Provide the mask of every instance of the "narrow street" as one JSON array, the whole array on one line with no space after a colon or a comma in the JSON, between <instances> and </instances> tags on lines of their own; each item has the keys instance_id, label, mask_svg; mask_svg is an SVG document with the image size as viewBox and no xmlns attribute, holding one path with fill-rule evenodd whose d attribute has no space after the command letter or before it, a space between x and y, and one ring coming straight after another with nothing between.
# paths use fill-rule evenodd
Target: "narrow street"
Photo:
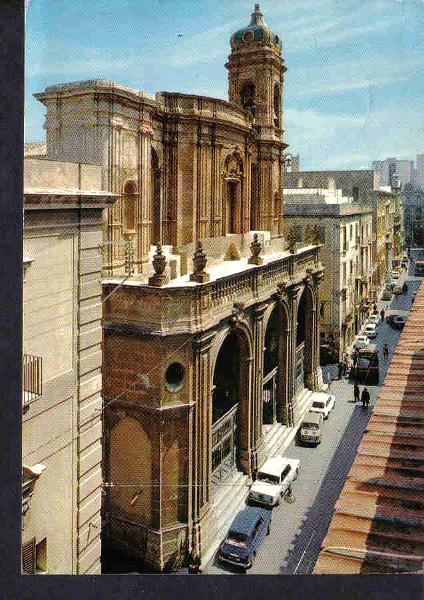
<instances>
[{"instance_id":1,"label":"narrow street","mask_svg":"<svg viewBox=\"0 0 424 600\"><path fill-rule=\"evenodd\" d=\"M270 535L265 539L248 574L307 574L312 572L324 537L331 519L333 509L355 456L356 450L368 421L379 390L379 386L370 386L371 404L369 410L364 410L360 404L355 404L353 398L353 384L346 379L331 382L331 391L336 397L336 406L325 423L322 443L315 448L301 447L295 439L286 451L288 457L300 459L300 471L299 476L293 487L295 501L292 505L283 501L280 506L274 508ZM401 332L393 329L386 323L380 323L376 342L380 356L380 385L383 383L389 362ZM399 281L401 286L405 280L408 285L408 293L393 297L391 302L379 302L377 308L410 310L412 293L419 288L421 280L411 275L402 274ZM241 572L226 565L221 565L214 556L203 572L209 574L228 574ZM323 367L324 377L330 372L336 378L336 366ZM383 360L383 346L386 341L389 347L389 361Z\"/></svg>"}]
</instances>

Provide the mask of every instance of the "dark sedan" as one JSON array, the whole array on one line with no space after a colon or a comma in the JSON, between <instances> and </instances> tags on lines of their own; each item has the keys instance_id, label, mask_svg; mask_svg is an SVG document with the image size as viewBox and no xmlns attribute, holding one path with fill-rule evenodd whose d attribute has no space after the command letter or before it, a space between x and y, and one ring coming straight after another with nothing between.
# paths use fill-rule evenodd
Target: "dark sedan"
<instances>
[{"instance_id":1,"label":"dark sedan","mask_svg":"<svg viewBox=\"0 0 424 600\"><path fill-rule=\"evenodd\" d=\"M249 569L252 565L258 550L265 536L269 534L270 528L272 511L268 509L256 507L248 506L238 513L233 522L225 539L219 548L218 557L220 561L229 563L244 570Z\"/></svg>"}]
</instances>

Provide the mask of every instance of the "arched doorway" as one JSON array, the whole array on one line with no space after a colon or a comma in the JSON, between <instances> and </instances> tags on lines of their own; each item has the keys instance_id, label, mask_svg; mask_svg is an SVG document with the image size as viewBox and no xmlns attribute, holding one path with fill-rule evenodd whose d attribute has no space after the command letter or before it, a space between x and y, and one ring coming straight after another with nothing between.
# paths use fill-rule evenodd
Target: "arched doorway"
<instances>
[{"instance_id":1,"label":"arched doorway","mask_svg":"<svg viewBox=\"0 0 424 600\"><path fill-rule=\"evenodd\" d=\"M287 314L284 308L278 305L273 309L266 328L264 344L263 383L262 396L262 423L265 428L283 420L283 415L285 414L284 407L287 401L287 388L286 365L289 339L288 338L288 323Z\"/></svg>"},{"instance_id":2,"label":"arched doorway","mask_svg":"<svg viewBox=\"0 0 424 600\"><path fill-rule=\"evenodd\" d=\"M152 171L151 182L152 188L151 192L152 204L152 242L155 244L159 242L164 243L162 232L162 216L161 193L161 183L159 161L157 153L153 147L151 149L151 165Z\"/></svg>"},{"instance_id":3,"label":"arched doorway","mask_svg":"<svg viewBox=\"0 0 424 600\"><path fill-rule=\"evenodd\" d=\"M246 335L240 330L235 330L228 334L221 346L217 357L213 375L212 412L212 485L221 484L223 480L232 475L237 469L241 470L240 456L242 451L248 448L248 432L249 378L249 345Z\"/></svg>"},{"instance_id":4,"label":"arched doorway","mask_svg":"<svg viewBox=\"0 0 424 600\"><path fill-rule=\"evenodd\" d=\"M313 310L314 300L312 292L309 286L306 286L301 295L298 306L297 315L296 345L295 370L295 385L296 393L299 393L306 385L306 383L312 373L313 343Z\"/></svg>"}]
</instances>

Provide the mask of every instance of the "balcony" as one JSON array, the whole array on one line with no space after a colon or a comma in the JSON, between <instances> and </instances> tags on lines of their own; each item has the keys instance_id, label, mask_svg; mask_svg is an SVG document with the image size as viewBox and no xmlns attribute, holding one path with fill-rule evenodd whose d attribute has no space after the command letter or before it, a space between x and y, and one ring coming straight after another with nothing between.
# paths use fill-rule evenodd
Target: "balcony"
<instances>
[{"instance_id":1,"label":"balcony","mask_svg":"<svg viewBox=\"0 0 424 600\"><path fill-rule=\"evenodd\" d=\"M23 370L22 380L23 398L23 409L25 413L28 410L30 403L42 396L42 358L24 353L22 366Z\"/></svg>"}]
</instances>

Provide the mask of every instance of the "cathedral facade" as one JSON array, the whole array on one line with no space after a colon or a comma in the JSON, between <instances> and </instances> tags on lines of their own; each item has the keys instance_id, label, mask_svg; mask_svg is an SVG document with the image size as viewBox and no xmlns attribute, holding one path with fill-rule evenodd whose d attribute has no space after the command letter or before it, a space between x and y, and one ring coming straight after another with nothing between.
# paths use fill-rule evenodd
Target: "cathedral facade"
<instances>
[{"instance_id":1,"label":"cathedral facade","mask_svg":"<svg viewBox=\"0 0 424 600\"><path fill-rule=\"evenodd\" d=\"M317 244L297 249L295 239L284 240L282 202L284 154L282 95L285 69L280 39L265 23L257 4L248 26L231 35L231 52L228 59L229 101L188 94L161 92L154 97L109 81L95 80L51 86L35 96L46 105L47 159L96 163L103 167L103 188L118 195L118 201L104 215L103 344L104 412L104 500L103 517L106 542L160 571L178 568L192 551L203 559L223 534L222 513L241 502L263 459L284 447L285 434L299 422L313 391L321 388L319 364L318 288L323 272ZM129 243L134 255L130 269L126 252Z\"/></svg>"}]
</instances>

